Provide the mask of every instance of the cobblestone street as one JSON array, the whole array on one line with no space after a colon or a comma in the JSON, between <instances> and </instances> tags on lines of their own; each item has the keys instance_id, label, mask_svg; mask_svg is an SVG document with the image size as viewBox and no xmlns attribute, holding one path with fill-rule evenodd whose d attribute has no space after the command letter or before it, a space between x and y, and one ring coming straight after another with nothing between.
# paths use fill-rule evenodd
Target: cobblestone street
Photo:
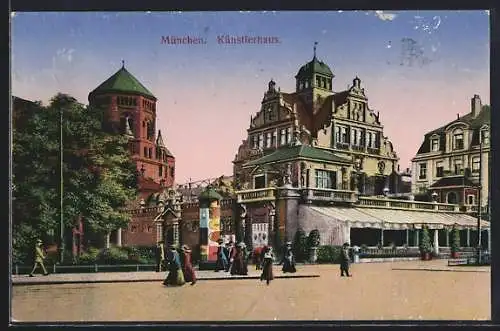
<instances>
[{"instance_id":1,"label":"cobblestone street","mask_svg":"<svg viewBox=\"0 0 500 331\"><path fill-rule=\"evenodd\" d=\"M21 322L36 321L40 322L63 321L174 321L285 320L481 320L490 319L490 268L462 267L447 267L444 260L426 262L418 261L406 262L357 264L352 266L353 278L339 277L339 265L298 266L304 272L321 274L318 278L275 279L269 286L254 279L228 280L203 280L192 286L188 285L178 288L164 288L160 282L62 284L13 286L12 311L13 320ZM277 275L279 267L275 267Z\"/></svg>"}]
</instances>

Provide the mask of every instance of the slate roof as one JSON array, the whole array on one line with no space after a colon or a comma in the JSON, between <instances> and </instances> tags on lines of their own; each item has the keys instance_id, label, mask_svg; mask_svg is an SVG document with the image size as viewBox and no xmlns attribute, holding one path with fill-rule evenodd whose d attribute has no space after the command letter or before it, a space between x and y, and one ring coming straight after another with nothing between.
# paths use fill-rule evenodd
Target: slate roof
<instances>
[{"instance_id":1,"label":"slate roof","mask_svg":"<svg viewBox=\"0 0 500 331\"><path fill-rule=\"evenodd\" d=\"M156 97L136 78L123 66L123 67L96 88L90 94L114 93L118 92L119 93L138 94L155 99L156 101Z\"/></svg>"},{"instance_id":2,"label":"slate roof","mask_svg":"<svg viewBox=\"0 0 500 331\"><path fill-rule=\"evenodd\" d=\"M441 178L433 184L432 183L431 188L449 187L453 186L470 187L474 187L477 185L469 179L464 176L451 176L449 177L445 177Z\"/></svg>"},{"instance_id":3,"label":"slate roof","mask_svg":"<svg viewBox=\"0 0 500 331\"><path fill-rule=\"evenodd\" d=\"M281 162L296 159L305 159L330 162L335 163L351 163L351 160L339 156L329 151L307 145L297 145L293 146L284 146L277 149L272 153L244 164L244 167L253 166L270 163Z\"/></svg>"},{"instance_id":4,"label":"slate roof","mask_svg":"<svg viewBox=\"0 0 500 331\"><path fill-rule=\"evenodd\" d=\"M312 60L304 65L300 68L298 74L297 72L296 78L299 77L306 76L310 76L314 73L319 73L327 76L332 77L334 76L331 70L328 65L323 62L318 60L316 56L314 56Z\"/></svg>"},{"instance_id":5,"label":"slate roof","mask_svg":"<svg viewBox=\"0 0 500 331\"><path fill-rule=\"evenodd\" d=\"M417 153L417 154L421 154L430 152L430 137L435 134L439 135L440 139L440 150L444 152L445 144L445 129L449 126L456 123L461 122L468 124L474 131L471 143L471 147L479 144L479 129L485 124L489 125L491 121L491 113L489 105L483 105L481 110L478 115L474 119L471 112L459 118L454 120L439 128L426 133L424 137L424 141L421 145Z\"/></svg>"}]
</instances>

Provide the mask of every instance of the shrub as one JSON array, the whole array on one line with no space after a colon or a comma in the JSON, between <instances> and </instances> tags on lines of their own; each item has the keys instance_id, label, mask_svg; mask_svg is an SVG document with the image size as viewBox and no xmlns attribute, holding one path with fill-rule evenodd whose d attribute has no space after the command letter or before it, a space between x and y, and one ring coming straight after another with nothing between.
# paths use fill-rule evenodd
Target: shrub
<instances>
[{"instance_id":1,"label":"shrub","mask_svg":"<svg viewBox=\"0 0 500 331\"><path fill-rule=\"evenodd\" d=\"M431 239L429 234L428 227L426 226L424 226L422 230L422 236L420 244L420 251L422 254L427 253L431 253L432 251Z\"/></svg>"},{"instance_id":2,"label":"shrub","mask_svg":"<svg viewBox=\"0 0 500 331\"><path fill-rule=\"evenodd\" d=\"M128 253L124 250L116 247L110 247L112 248L102 250L99 255L97 261L100 264L109 265L124 264L128 262L129 262L129 257Z\"/></svg>"},{"instance_id":3,"label":"shrub","mask_svg":"<svg viewBox=\"0 0 500 331\"><path fill-rule=\"evenodd\" d=\"M460 249L460 234L459 230L455 227L453 227L451 234L452 238L451 245L451 251L455 253L459 251Z\"/></svg>"},{"instance_id":4,"label":"shrub","mask_svg":"<svg viewBox=\"0 0 500 331\"><path fill-rule=\"evenodd\" d=\"M343 248L340 246L335 246L323 245L325 246L320 246L318 247L317 256L317 262L320 263L339 263L340 261L341 249Z\"/></svg>"},{"instance_id":5,"label":"shrub","mask_svg":"<svg viewBox=\"0 0 500 331\"><path fill-rule=\"evenodd\" d=\"M310 248L314 247L318 247L320 242L320 234L318 229L315 229L310 232L308 237L307 238L307 247Z\"/></svg>"},{"instance_id":6,"label":"shrub","mask_svg":"<svg viewBox=\"0 0 500 331\"><path fill-rule=\"evenodd\" d=\"M297 261L301 261L301 262L307 259L308 255L307 248L307 238L305 232L300 228L296 230L295 236L292 245L292 250L294 254Z\"/></svg>"},{"instance_id":7,"label":"shrub","mask_svg":"<svg viewBox=\"0 0 500 331\"><path fill-rule=\"evenodd\" d=\"M80 255L79 260L79 264L83 264L86 265L95 264L97 263L100 252L100 250L96 248L93 247L89 247L85 252Z\"/></svg>"}]
</instances>

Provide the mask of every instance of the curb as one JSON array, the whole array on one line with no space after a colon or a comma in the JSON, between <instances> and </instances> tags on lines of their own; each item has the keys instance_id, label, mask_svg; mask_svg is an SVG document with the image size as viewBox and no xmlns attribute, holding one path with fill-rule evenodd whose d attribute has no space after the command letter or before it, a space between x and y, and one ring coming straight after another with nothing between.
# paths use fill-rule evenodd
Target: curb
<instances>
[{"instance_id":1,"label":"curb","mask_svg":"<svg viewBox=\"0 0 500 331\"><path fill-rule=\"evenodd\" d=\"M407 268L392 268L392 270L401 271L426 271L445 272L480 272L487 273L491 271L485 270L470 270L450 269L441 269L421 268L416 269L418 268L413 269Z\"/></svg>"},{"instance_id":2,"label":"curb","mask_svg":"<svg viewBox=\"0 0 500 331\"><path fill-rule=\"evenodd\" d=\"M78 284L109 283L126 283L149 282L162 282L163 279L120 279L118 280L64 280L42 281L12 281L12 286L44 285L61 284ZM224 280L235 280L250 279L254 280L256 279L260 279L260 276L233 276L229 277L224 277L202 278L198 278L197 281ZM274 279L301 278L317 278L321 276L318 274L312 274L308 275L293 275L287 276L283 275L275 276Z\"/></svg>"}]
</instances>

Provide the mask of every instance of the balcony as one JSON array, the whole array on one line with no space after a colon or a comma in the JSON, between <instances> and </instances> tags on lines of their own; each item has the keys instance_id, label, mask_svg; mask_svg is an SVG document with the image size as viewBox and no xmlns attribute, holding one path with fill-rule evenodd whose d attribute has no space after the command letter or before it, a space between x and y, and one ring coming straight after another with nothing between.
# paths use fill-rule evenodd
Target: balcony
<instances>
[{"instance_id":1,"label":"balcony","mask_svg":"<svg viewBox=\"0 0 500 331\"><path fill-rule=\"evenodd\" d=\"M378 148L367 147L367 151L369 154L376 155L380 154L380 149Z\"/></svg>"},{"instance_id":2,"label":"balcony","mask_svg":"<svg viewBox=\"0 0 500 331\"><path fill-rule=\"evenodd\" d=\"M236 192L237 198L238 203L245 203L265 201L274 201L276 197L275 193L276 187L270 187L266 188L240 191Z\"/></svg>"},{"instance_id":3,"label":"balcony","mask_svg":"<svg viewBox=\"0 0 500 331\"><path fill-rule=\"evenodd\" d=\"M349 149L349 145L348 143L338 142L335 145L336 149L344 150L348 150Z\"/></svg>"},{"instance_id":4,"label":"balcony","mask_svg":"<svg viewBox=\"0 0 500 331\"><path fill-rule=\"evenodd\" d=\"M356 191L343 190L320 188L307 188L302 190L302 196L305 201L309 203L314 201L333 202L344 202L353 203L357 201Z\"/></svg>"},{"instance_id":5,"label":"balcony","mask_svg":"<svg viewBox=\"0 0 500 331\"><path fill-rule=\"evenodd\" d=\"M367 197L360 197L358 201L357 205L361 207L371 207L393 209L415 210L426 211L449 212L460 212L460 205L451 204L428 202L401 200L383 198Z\"/></svg>"}]
</instances>

